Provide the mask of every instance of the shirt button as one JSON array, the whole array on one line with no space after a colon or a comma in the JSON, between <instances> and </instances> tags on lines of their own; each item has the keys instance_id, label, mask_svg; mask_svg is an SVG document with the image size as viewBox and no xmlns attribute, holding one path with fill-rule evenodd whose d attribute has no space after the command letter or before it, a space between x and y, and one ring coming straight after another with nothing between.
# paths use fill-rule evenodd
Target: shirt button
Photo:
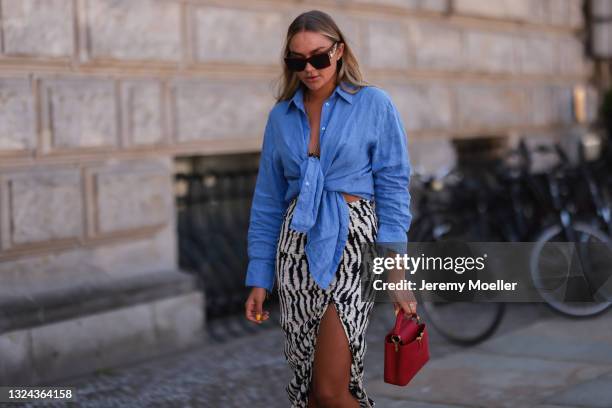
<instances>
[{"instance_id":1,"label":"shirt button","mask_svg":"<svg viewBox=\"0 0 612 408\"><path fill-rule=\"evenodd\" d=\"M325 106L329 106L329 102L327 102L326 101Z\"/></svg>"},{"instance_id":2,"label":"shirt button","mask_svg":"<svg viewBox=\"0 0 612 408\"><path fill-rule=\"evenodd\" d=\"M310 185L309 182L306 182L305 185L308 186Z\"/></svg>"},{"instance_id":3,"label":"shirt button","mask_svg":"<svg viewBox=\"0 0 612 408\"><path fill-rule=\"evenodd\" d=\"M320 128L323 130L325 130L325 127Z\"/></svg>"}]
</instances>

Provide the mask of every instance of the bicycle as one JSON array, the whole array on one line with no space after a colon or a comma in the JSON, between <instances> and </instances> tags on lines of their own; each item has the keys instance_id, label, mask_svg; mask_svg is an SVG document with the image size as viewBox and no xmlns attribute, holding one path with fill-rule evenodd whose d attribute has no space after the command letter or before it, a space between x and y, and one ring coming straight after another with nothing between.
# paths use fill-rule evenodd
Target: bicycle
<instances>
[{"instance_id":1,"label":"bicycle","mask_svg":"<svg viewBox=\"0 0 612 408\"><path fill-rule=\"evenodd\" d=\"M458 236L453 234L459 229L465 231L465 227L471 223L459 214L468 215L473 206L467 202L459 203L455 201L449 209L445 188L450 185L452 190L460 189L466 185L466 178L461 176L458 172L445 168L439 174L427 176L416 170L415 179L421 184L423 192L418 202L419 217L415 225L409 232L409 242L440 242L452 240L457 240ZM505 313L505 303L482 303L459 301L447 301L431 300L429 292L416 291L415 296L430 324L443 336L453 343L466 346L477 344L492 336L499 326ZM481 226L478 230L482 233L485 228L483 224L485 220L484 215L486 211L485 195L479 195L478 202L474 205L480 209L477 217Z\"/></svg>"},{"instance_id":2,"label":"bicycle","mask_svg":"<svg viewBox=\"0 0 612 408\"><path fill-rule=\"evenodd\" d=\"M560 162L545 174L546 185L553 211L554 218L534 237L535 244L530 257L530 271L534 284L540 295L553 310L571 316L580 317L597 315L610 307L609 294L600 293L600 289L606 289L602 280L606 274L606 266L610 264L612 253L612 239L590 223L575 220L576 207L569 198L568 179L576 180L569 163L567 156L558 143L554 147L540 146L535 150L541 153L556 153ZM574 275L571 262L578 260L579 270ZM602 273L598 273L597 266L605 268ZM569 243L572 245L563 245L559 243Z\"/></svg>"}]
</instances>

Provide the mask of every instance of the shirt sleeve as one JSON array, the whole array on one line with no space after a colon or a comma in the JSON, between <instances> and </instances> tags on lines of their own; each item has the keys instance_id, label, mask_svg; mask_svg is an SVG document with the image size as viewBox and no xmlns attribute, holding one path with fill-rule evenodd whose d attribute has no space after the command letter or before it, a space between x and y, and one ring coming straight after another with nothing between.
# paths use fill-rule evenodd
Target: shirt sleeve
<instances>
[{"instance_id":1,"label":"shirt sleeve","mask_svg":"<svg viewBox=\"0 0 612 408\"><path fill-rule=\"evenodd\" d=\"M286 209L284 197L287 190L288 184L284 176L280 159L276 153L274 130L271 119L269 114L265 129L258 172L250 215L250 220L248 232L248 255L249 259L245 282L245 286L249 286L265 288L271 293L275 280L275 264L276 248L283 216Z\"/></svg>"},{"instance_id":2,"label":"shirt sleeve","mask_svg":"<svg viewBox=\"0 0 612 408\"><path fill-rule=\"evenodd\" d=\"M411 170L410 161L407 146L407 136L403 122L395 105L389 99L377 122L379 137L372 155L372 167L375 195L375 208L378 220L377 244L387 250L391 250L401 255L407 254L408 231L411 223L410 200L409 185Z\"/></svg>"}]
</instances>

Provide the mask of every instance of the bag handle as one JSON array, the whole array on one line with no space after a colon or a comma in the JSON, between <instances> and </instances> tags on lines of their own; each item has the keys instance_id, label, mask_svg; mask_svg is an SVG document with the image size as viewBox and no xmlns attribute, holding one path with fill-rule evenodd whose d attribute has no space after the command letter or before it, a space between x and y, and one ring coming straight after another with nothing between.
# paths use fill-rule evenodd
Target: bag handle
<instances>
[{"instance_id":1,"label":"bag handle","mask_svg":"<svg viewBox=\"0 0 612 408\"><path fill-rule=\"evenodd\" d=\"M409 315L408 319L415 318L418 325L420 325L420 319L417 313L413 313L409 314L404 312L400 314L396 312L396 321L394 326L392 330L390 339L393 344L397 353L402 340L400 335L399 335L401 324L404 319L404 315ZM417 339L420 342L422 338L423 332L422 330Z\"/></svg>"},{"instance_id":2,"label":"bag handle","mask_svg":"<svg viewBox=\"0 0 612 408\"><path fill-rule=\"evenodd\" d=\"M416 312L414 313L405 313L404 311L401 315L397 312L401 309L399 309L395 312L396 316L396 321L392 331L393 335L399 333L399 330L401 326L401 324L403 320L406 315L408 316L408 319L414 318L419 325L421 322L420 318Z\"/></svg>"}]
</instances>

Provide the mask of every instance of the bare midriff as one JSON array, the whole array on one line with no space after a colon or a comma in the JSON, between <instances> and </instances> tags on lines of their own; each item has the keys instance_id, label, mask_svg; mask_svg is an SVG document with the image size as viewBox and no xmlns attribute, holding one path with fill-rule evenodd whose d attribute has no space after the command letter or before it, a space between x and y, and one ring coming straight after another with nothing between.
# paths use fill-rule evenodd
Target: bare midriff
<instances>
[{"instance_id":1,"label":"bare midriff","mask_svg":"<svg viewBox=\"0 0 612 408\"><path fill-rule=\"evenodd\" d=\"M342 194L344 197L345 201L350 202L356 201L362 198L363 197L353 195L346 193L342 193Z\"/></svg>"}]
</instances>

